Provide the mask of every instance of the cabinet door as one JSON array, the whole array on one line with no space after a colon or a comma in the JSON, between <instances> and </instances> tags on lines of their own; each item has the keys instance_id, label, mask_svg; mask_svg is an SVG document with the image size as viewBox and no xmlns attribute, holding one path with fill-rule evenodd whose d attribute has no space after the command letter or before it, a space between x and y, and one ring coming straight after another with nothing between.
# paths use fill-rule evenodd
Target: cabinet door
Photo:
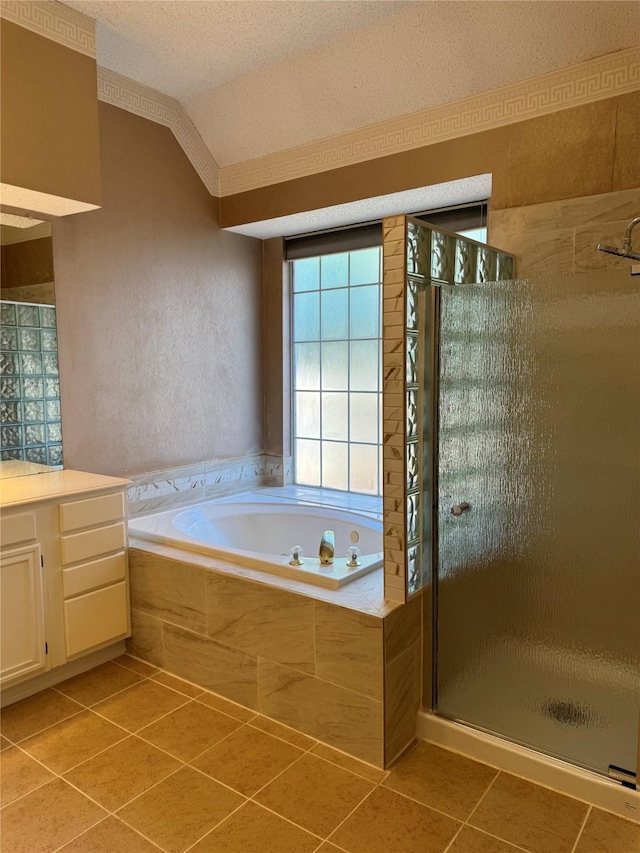
<instances>
[{"instance_id":1,"label":"cabinet door","mask_svg":"<svg viewBox=\"0 0 640 853\"><path fill-rule=\"evenodd\" d=\"M39 544L3 552L0 559L0 600L1 612L0 683L5 685L39 673L49 668L45 642L45 621L40 549Z\"/></svg>"}]
</instances>

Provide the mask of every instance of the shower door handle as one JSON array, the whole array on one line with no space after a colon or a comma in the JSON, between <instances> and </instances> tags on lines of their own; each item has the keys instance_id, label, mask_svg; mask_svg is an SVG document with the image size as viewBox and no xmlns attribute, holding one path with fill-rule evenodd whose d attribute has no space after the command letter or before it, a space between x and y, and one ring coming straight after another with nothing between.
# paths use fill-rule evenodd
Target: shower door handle
<instances>
[{"instance_id":1,"label":"shower door handle","mask_svg":"<svg viewBox=\"0 0 640 853\"><path fill-rule=\"evenodd\" d=\"M451 508L451 512L456 518L461 516L470 509L470 503L463 502L455 505Z\"/></svg>"}]
</instances>

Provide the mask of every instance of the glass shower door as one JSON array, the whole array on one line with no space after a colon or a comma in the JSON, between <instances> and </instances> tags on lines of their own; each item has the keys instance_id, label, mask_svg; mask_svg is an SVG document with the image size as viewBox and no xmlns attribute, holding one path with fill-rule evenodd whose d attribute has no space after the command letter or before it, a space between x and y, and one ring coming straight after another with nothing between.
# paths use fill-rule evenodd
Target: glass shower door
<instances>
[{"instance_id":1,"label":"glass shower door","mask_svg":"<svg viewBox=\"0 0 640 853\"><path fill-rule=\"evenodd\" d=\"M441 288L439 373L437 637L437 713L604 774L611 764L636 772L640 678L640 281L626 270Z\"/></svg>"}]
</instances>

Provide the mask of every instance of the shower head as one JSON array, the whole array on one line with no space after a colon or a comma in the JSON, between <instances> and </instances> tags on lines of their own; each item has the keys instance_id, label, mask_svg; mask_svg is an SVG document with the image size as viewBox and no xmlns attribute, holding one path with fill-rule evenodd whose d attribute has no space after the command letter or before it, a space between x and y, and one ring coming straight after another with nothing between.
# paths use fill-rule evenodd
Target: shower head
<instances>
[{"instance_id":1,"label":"shower head","mask_svg":"<svg viewBox=\"0 0 640 853\"><path fill-rule=\"evenodd\" d=\"M631 234L635 226L640 223L640 216L631 220L627 227L622 247L618 248L602 244L597 245L597 250L635 261L640 261L640 253L632 249L631 242Z\"/></svg>"},{"instance_id":2,"label":"shower head","mask_svg":"<svg viewBox=\"0 0 640 853\"><path fill-rule=\"evenodd\" d=\"M629 249L625 250L624 247L618 248L599 243L596 248L600 251L606 253L636 261L640 261L640 253L633 251Z\"/></svg>"}]
</instances>

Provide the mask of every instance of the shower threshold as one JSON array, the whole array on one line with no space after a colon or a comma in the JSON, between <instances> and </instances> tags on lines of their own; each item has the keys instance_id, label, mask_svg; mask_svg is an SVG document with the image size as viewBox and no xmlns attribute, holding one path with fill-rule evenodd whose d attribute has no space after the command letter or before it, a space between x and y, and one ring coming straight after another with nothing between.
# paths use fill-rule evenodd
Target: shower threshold
<instances>
[{"instance_id":1,"label":"shower threshold","mask_svg":"<svg viewBox=\"0 0 640 853\"><path fill-rule=\"evenodd\" d=\"M640 792L632 790L599 774L569 764L460 723L452 721L423 710L418 715L417 736L421 739L439 746L450 749L514 775L519 776L634 821L640 822Z\"/></svg>"}]
</instances>

